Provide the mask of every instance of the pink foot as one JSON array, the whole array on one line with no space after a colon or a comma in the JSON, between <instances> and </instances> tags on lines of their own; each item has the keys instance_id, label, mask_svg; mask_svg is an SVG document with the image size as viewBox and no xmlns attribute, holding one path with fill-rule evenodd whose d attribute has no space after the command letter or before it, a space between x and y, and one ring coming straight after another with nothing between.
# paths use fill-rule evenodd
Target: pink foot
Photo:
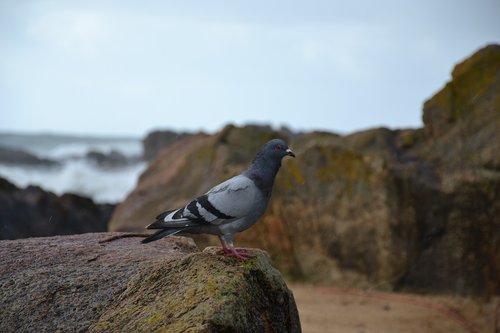
<instances>
[{"instance_id":1,"label":"pink foot","mask_svg":"<svg viewBox=\"0 0 500 333\"><path fill-rule=\"evenodd\" d=\"M248 250L244 249L232 248L227 248L223 247L218 252L218 254L221 254L226 256L238 258L238 259L243 260L254 257L254 255L250 254Z\"/></svg>"}]
</instances>

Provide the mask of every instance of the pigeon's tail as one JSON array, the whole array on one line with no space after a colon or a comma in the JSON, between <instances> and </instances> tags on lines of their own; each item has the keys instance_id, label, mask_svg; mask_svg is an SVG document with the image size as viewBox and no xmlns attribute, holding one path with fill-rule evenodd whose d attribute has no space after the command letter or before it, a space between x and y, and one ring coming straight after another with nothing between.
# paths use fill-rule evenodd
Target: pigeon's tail
<instances>
[{"instance_id":1,"label":"pigeon's tail","mask_svg":"<svg viewBox=\"0 0 500 333\"><path fill-rule=\"evenodd\" d=\"M156 232L150 236L146 238L141 241L143 244L158 240L164 237L171 235L173 235L183 230L185 228L165 228L167 229L162 229Z\"/></svg>"}]
</instances>

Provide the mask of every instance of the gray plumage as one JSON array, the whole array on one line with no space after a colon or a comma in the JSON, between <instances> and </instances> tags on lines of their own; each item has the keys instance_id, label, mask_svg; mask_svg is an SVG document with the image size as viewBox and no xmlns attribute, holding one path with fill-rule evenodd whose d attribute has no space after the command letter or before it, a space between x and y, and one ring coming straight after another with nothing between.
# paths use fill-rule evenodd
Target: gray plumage
<instances>
[{"instance_id":1,"label":"gray plumage","mask_svg":"<svg viewBox=\"0 0 500 333\"><path fill-rule=\"evenodd\" d=\"M270 198L275 177L281 165L281 161L284 156L295 156L282 139L273 139L262 146L248 168L241 174L231 178L211 189L203 195L193 200L183 207L175 210L167 211L157 216L157 220L146 228L151 229L160 229L154 234L146 238L141 242L146 243L181 232L197 234L202 233L218 235L222 245L222 253L241 258L247 257L244 251L233 248L234 235L251 227L262 215L266 209Z\"/></svg>"}]
</instances>

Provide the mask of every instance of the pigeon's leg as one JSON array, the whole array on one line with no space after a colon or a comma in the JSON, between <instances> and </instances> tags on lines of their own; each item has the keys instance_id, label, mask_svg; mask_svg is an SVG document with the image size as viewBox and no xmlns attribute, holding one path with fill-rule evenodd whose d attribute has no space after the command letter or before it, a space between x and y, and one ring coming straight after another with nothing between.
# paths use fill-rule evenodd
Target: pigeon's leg
<instances>
[{"instance_id":1,"label":"pigeon's leg","mask_svg":"<svg viewBox=\"0 0 500 333\"><path fill-rule=\"evenodd\" d=\"M223 236L218 236L219 239L221 243L221 250L217 253L227 255L231 253L232 253L226 241Z\"/></svg>"},{"instance_id":2,"label":"pigeon's leg","mask_svg":"<svg viewBox=\"0 0 500 333\"><path fill-rule=\"evenodd\" d=\"M228 256L235 257L242 260L251 257L253 257L253 255L249 254L247 250L234 248L233 243L233 235L226 235L222 236L218 236L221 242L222 248L219 252L221 254Z\"/></svg>"},{"instance_id":3,"label":"pigeon's leg","mask_svg":"<svg viewBox=\"0 0 500 333\"><path fill-rule=\"evenodd\" d=\"M228 235L224 237L226 241L229 246L230 249L236 253L247 258L252 257L254 257L254 255L250 254L250 253L247 249L239 248L235 248L233 245L233 243L234 235Z\"/></svg>"}]
</instances>

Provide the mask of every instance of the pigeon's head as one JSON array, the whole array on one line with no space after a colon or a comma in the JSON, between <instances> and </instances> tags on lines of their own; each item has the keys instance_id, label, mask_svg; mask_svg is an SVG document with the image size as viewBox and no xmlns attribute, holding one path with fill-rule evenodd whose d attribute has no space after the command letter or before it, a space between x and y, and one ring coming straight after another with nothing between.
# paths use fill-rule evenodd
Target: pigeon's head
<instances>
[{"instance_id":1,"label":"pigeon's head","mask_svg":"<svg viewBox=\"0 0 500 333\"><path fill-rule=\"evenodd\" d=\"M295 157L295 155L289 147L286 142L280 139L273 139L264 144L252 162L248 169L244 174L246 175L256 183L257 187L269 195L271 191L274 181L274 179L281 165L282 157L289 156Z\"/></svg>"},{"instance_id":2,"label":"pigeon's head","mask_svg":"<svg viewBox=\"0 0 500 333\"><path fill-rule=\"evenodd\" d=\"M261 150L262 154L273 159L280 160L284 157L287 156L295 157L295 155L291 149L288 146L286 142L280 139L274 139L269 141L265 144L264 145Z\"/></svg>"}]
</instances>

